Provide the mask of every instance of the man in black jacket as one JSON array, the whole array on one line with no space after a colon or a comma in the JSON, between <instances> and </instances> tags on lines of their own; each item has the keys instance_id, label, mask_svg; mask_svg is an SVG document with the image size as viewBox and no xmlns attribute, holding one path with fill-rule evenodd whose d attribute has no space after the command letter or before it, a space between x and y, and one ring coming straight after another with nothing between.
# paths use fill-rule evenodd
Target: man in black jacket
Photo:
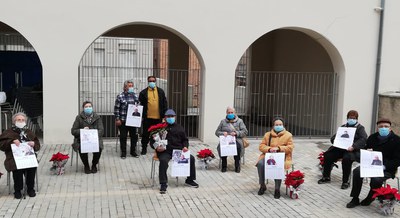
<instances>
[{"instance_id":1,"label":"man in black jacket","mask_svg":"<svg viewBox=\"0 0 400 218\"><path fill-rule=\"evenodd\" d=\"M318 184L330 183L330 176L333 166L334 162L335 162L342 158L342 182L341 189L346 189L350 186L349 179L351 171L352 163L355 161L360 162L360 149L364 148L367 137L364 126L361 125L358 121L358 112L354 110L350 110L347 114L347 123L340 127L349 127L356 128L353 145L346 150L332 146L324 153L324 157L323 176L319 181L318 179ZM331 143L333 144L336 134L331 137Z\"/></svg>"},{"instance_id":2,"label":"man in black jacket","mask_svg":"<svg viewBox=\"0 0 400 218\"><path fill-rule=\"evenodd\" d=\"M143 107L142 117L143 119L143 126L142 137L141 141L142 147L141 155L145 155L147 152L147 145L150 139L151 147L154 142L151 138L151 141L148 130L150 126L155 125L161 122L165 112L167 109L167 101L166 96L164 90L156 86L156 76L148 76L148 87L142 90L139 95L139 99L140 103Z\"/></svg>"},{"instance_id":3,"label":"man in black jacket","mask_svg":"<svg viewBox=\"0 0 400 218\"><path fill-rule=\"evenodd\" d=\"M167 174L168 164L172 157L172 153L174 149L182 150L183 152L187 151L189 146L188 139L185 132L184 128L175 122L176 114L172 109L166 110L165 117L167 124L168 122L168 126L166 129L168 133L166 137L168 143L166 147L160 146L156 148L156 151L160 162L159 169L160 193L164 195L168 186L167 184L168 180ZM200 186L193 180L196 180L195 159L193 155L190 155L190 176L186 178L185 184L191 187L197 188Z\"/></svg>"},{"instance_id":4,"label":"man in black jacket","mask_svg":"<svg viewBox=\"0 0 400 218\"><path fill-rule=\"evenodd\" d=\"M353 208L359 205L366 206L370 205L374 199L372 197L374 193L373 189L376 189L382 186L383 182L390 178L394 178L397 169L400 164L400 137L391 131L391 120L383 118L378 120L377 124L378 132L375 133L368 137L366 144L366 149L371 149L374 151L378 151L382 152L383 165L384 173L384 177L377 177L371 178L370 185L370 190L366 198L359 203L359 195L361 191L363 178L360 177L360 166L353 170L353 183L352 190L350 196L354 198L345 206L348 208Z\"/></svg>"}]
</instances>

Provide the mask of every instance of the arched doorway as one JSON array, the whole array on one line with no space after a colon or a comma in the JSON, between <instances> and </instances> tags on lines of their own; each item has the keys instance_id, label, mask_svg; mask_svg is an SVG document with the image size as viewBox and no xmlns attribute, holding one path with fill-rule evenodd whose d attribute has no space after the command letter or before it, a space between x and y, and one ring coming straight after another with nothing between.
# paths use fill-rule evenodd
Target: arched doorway
<instances>
[{"instance_id":1,"label":"arched doorway","mask_svg":"<svg viewBox=\"0 0 400 218\"><path fill-rule=\"evenodd\" d=\"M201 101L201 66L196 49L189 45L187 40L168 29L154 25L136 24L130 24L113 29L101 35L90 45L83 56L79 65L79 88L80 102L87 100L93 100L97 112L103 117L106 127L105 137L116 137L116 130L114 124L113 110L115 98L122 90L123 82L128 79L132 79L138 92L147 87L147 76L154 75L158 78L157 85L166 91L169 107L174 109L177 113L177 120L185 129L189 137L199 138L200 124L199 120Z\"/></svg>"},{"instance_id":2,"label":"arched doorway","mask_svg":"<svg viewBox=\"0 0 400 218\"><path fill-rule=\"evenodd\" d=\"M28 116L28 126L39 135L42 135L43 125L42 74L42 67L41 62L33 46L16 30L4 23L0 22L0 90L6 93L6 102L1 104L1 126L0 131L11 126L11 119L12 113L23 112Z\"/></svg>"},{"instance_id":3,"label":"arched doorway","mask_svg":"<svg viewBox=\"0 0 400 218\"><path fill-rule=\"evenodd\" d=\"M270 32L257 39L245 52L241 58L235 72L235 106L239 114L244 120L249 130L249 136L261 136L270 129L272 119L278 115L285 119L285 127L296 136L326 136L331 134L334 123L337 93L337 75L328 52L319 42L302 31L291 29L279 29Z\"/></svg>"}]
</instances>

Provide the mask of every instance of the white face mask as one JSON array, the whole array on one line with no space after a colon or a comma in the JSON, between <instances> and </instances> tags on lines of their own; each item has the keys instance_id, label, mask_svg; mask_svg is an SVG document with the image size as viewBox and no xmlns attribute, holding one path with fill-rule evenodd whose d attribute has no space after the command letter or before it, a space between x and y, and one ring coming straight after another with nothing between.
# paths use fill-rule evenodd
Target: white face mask
<instances>
[{"instance_id":1,"label":"white face mask","mask_svg":"<svg viewBox=\"0 0 400 218\"><path fill-rule=\"evenodd\" d=\"M26 122L16 122L15 125L16 127L21 129L25 127L26 126Z\"/></svg>"}]
</instances>

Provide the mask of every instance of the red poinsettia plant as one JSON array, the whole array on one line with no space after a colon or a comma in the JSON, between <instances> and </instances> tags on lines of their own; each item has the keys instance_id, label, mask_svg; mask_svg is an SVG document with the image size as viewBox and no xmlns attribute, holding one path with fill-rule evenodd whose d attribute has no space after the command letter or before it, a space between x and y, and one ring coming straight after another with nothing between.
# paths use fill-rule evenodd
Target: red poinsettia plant
<instances>
[{"instance_id":1,"label":"red poinsettia plant","mask_svg":"<svg viewBox=\"0 0 400 218\"><path fill-rule=\"evenodd\" d=\"M59 152L57 153L52 155L52 159L51 157L50 161L62 161L68 159L69 159L69 155L67 154L63 154Z\"/></svg>"},{"instance_id":2,"label":"red poinsettia plant","mask_svg":"<svg viewBox=\"0 0 400 218\"><path fill-rule=\"evenodd\" d=\"M197 157L200 159L204 159L209 157L214 158L215 158L215 156L212 151L213 150L207 149L203 149L201 150L197 153Z\"/></svg>"},{"instance_id":3,"label":"red poinsettia plant","mask_svg":"<svg viewBox=\"0 0 400 218\"><path fill-rule=\"evenodd\" d=\"M319 161L319 166L322 167L323 167L324 163L324 152L321 152L318 156L317 160L318 158L320 162Z\"/></svg>"},{"instance_id":4,"label":"red poinsettia plant","mask_svg":"<svg viewBox=\"0 0 400 218\"><path fill-rule=\"evenodd\" d=\"M159 133L166 130L166 129L168 125L168 123L164 122L162 123L161 123L154 125L150 126L150 129L149 127L148 132L150 132L150 137L155 134L158 133Z\"/></svg>"},{"instance_id":5,"label":"red poinsettia plant","mask_svg":"<svg viewBox=\"0 0 400 218\"><path fill-rule=\"evenodd\" d=\"M302 184L304 183L304 173L303 173L299 170L295 171L293 171L286 175L285 184L287 186L292 186L293 188L297 188Z\"/></svg>"},{"instance_id":6,"label":"red poinsettia plant","mask_svg":"<svg viewBox=\"0 0 400 218\"><path fill-rule=\"evenodd\" d=\"M397 189L395 188L391 188L390 184L385 187L381 187L376 189L373 189L374 193L375 194L371 197L378 199L382 204L383 200L400 200L400 194L399 194Z\"/></svg>"}]
</instances>

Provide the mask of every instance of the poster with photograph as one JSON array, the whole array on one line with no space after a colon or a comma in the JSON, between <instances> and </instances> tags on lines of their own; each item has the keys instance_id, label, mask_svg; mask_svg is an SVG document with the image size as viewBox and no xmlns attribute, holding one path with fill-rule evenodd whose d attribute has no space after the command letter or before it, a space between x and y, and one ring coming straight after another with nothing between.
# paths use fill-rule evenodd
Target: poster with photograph
<instances>
[{"instance_id":1,"label":"poster with photograph","mask_svg":"<svg viewBox=\"0 0 400 218\"><path fill-rule=\"evenodd\" d=\"M336 136L334 141L333 146L343 149L347 150L349 147L353 145L354 138L356 130L356 128L343 127L339 127L337 131Z\"/></svg>"},{"instance_id":2,"label":"poster with photograph","mask_svg":"<svg viewBox=\"0 0 400 218\"><path fill-rule=\"evenodd\" d=\"M285 177L285 171L284 167L285 153L280 152L278 153L266 153L265 156L265 178L268 179L284 179Z\"/></svg>"},{"instance_id":3,"label":"poster with photograph","mask_svg":"<svg viewBox=\"0 0 400 218\"><path fill-rule=\"evenodd\" d=\"M173 164L172 162L171 176L174 177L185 177L190 176L190 151L183 152L182 150L178 150L174 149L172 154L172 158Z\"/></svg>"},{"instance_id":4,"label":"poster with photograph","mask_svg":"<svg viewBox=\"0 0 400 218\"><path fill-rule=\"evenodd\" d=\"M361 151L360 164L360 176L364 178L367 177L384 177L383 160L382 153L378 151L371 151L362 149Z\"/></svg>"},{"instance_id":5,"label":"poster with photograph","mask_svg":"<svg viewBox=\"0 0 400 218\"><path fill-rule=\"evenodd\" d=\"M81 150L81 153L88 153L99 152L100 149L99 146L98 130L96 129L80 129Z\"/></svg>"},{"instance_id":6,"label":"poster with photograph","mask_svg":"<svg viewBox=\"0 0 400 218\"><path fill-rule=\"evenodd\" d=\"M143 112L143 107L144 106L140 105L129 104L128 106L126 122L125 126L140 127L141 127L142 116Z\"/></svg>"},{"instance_id":7,"label":"poster with photograph","mask_svg":"<svg viewBox=\"0 0 400 218\"><path fill-rule=\"evenodd\" d=\"M34 152L33 147L29 146L28 143L24 142L26 143L20 143L18 147L15 144L11 144L11 147L16 165L17 169L23 169L27 168L38 167L38 164L36 156Z\"/></svg>"},{"instance_id":8,"label":"poster with photograph","mask_svg":"<svg viewBox=\"0 0 400 218\"><path fill-rule=\"evenodd\" d=\"M220 136L220 147L221 155L222 157L229 156L233 156L237 155L236 137L234 136L229 135L225 136Z\"/></svg>"}]
</instances>

